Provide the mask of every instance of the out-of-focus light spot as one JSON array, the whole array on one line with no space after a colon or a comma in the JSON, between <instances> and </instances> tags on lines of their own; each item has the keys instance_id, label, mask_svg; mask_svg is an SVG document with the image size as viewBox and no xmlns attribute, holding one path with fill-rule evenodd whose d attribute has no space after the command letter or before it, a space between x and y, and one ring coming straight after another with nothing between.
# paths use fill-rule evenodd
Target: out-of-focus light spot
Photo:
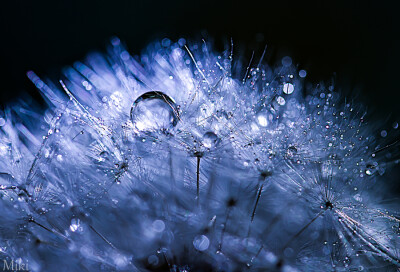
<instances>
[{"instance_id":1,"label":"out-of-focus light spot","mask_svg":"<svg viewBox=\"0 0 400 272\"><path fill-rule=\"evenodd\" d=\"M301 70L299 71L299 75L301 78L305 78L307 76L307 72L305 70Z\"/></svg>"},{"instance_id":2,"label":"out-of-focus light spot","mask_svg":"<svg viewBox=\"0 0 400 272\"><path fill-rule=\"evenodd\" d=\"M259 116L258 114L257 120L259 125L263 127L265 127L269 124L268 123L266 116L260 114Z\"/></svg>"},{"instance_id":3,"label":"out-of-focus light spot","mask_svg":"<svg viewBox=\"0 0 400 272\"><path fill-rule=\"evenodd\" d=\"M289 247L284 250L284 255L287 257L292 257L294 253L294 250L291 248Z\"/></svg>"},{"instance_id":4,"label":"out-of-focus light spot","mask_svg":"<svg viewBox=\"0 0 400 272\"><path fill-rule=\"evenodd\" d=\"M127 61L129 60L130 56L128 52L126 51L122 51L124 52L121 52L120 56L122 60Z\"/></svg>"},{"instance_id":5,"label":"out-of-focus light spot","mask_svg":"<svg viewBox=\"0 0 400 272\"><path fill-rule=\"evenodd\" d=\"M180 38L178 41L178 43L180 46L184 46L186 44L186 40L184 38Z\"/></svg>"},{"instance_id":6,"label":"out-of-focus light spot","mask_svg":"<svg viewBox=\"0 0 400 272\"><path fill-rule=\"evenodd\" d=\"M286 67L290 66L292 63L292 59L288 56L286 56L282 58L282 65Z\"/></svg>"},{"instance_id":7,"label":"out-of-focus light spot","mask_svg":"<svg viewBox=\"0 0 400 272\"><path fill-rule=\"evenodd\" d=\"M393 124L393 128L396 129L398 129L399 125L397 122L394 122Z\"/></svg>"},{"instance_id":8,"label":"out-of-focus light spot","mask_svg":"<svg viewBox=\"0 0 400 272\"><path fill-rule=\"evenodd\" d=\"M152 224L152 226L154 230L154 231L159 232L163 232L165 228L165 223L161 220L155 220Z\"/></svg>"},{"instance_id":9,"label":"out-of-focus light spot","mask_svg":"<svg viewBox=\"0 0 400 272\"><path fill-rule=\"evenodd\" d=\"M169 47L171 43L171 40L167 38L164 38L161 43L163 45L161 46L168 47Z\"/></svg>"},{"instance_id":10,"label":"out-of-focus light spot","mask_svg":"<svg viewBox=\"0 0 400 272\"><path fill-rule=\"evenodd\" d=\"M5 145L0 144L0 155L5 155L8 151L8 147Z\"/></svg>"},{"instance_id":11,"label":"out-of-focus light spot","mask_svg":"<svg viewBox=\"0 0 400 272\"><path fill-rule=\"evenodd\" d=\"M111 42L113 46L117 46L120 45L120 39L116 37L115 37L111 39Z\"/></svg>"},{"instance_id":12,"label":"out-of-focus light spot","mask_svg":"<svg viewBox=\"0 0 400 272\"><path fill-rule=\"evenodd\" d=\"M256 123L253 122L251 125L251 127L252 131L256 131L254 132L259 131L259 128Z\"/></svg>"},{"instance_id":13,"label":"out-of-focus light spot","mask_svg":"<svg viewBox=\"0 0 400 272\"><path fill-rule=\"evenodd\" d=\"M283 92L286 94L292 94L294 92L294 88L293 84L289 83L285 83L283 86Z\"/></svg>"},{"instance_id":14,"label":"out-of-focus light spot","mask_svg":"<svg viewBox=\"0 0 400 272\"><path fill-rule=\"evenodd\" d=\"M386 130L382 130L381 133L381 134L382 137L386 137L387 135L387 131Z\"/></svg>"},{"instance_id":15,"label":"out-of-focus light spot","mask_svg":"<svg viewBox=\"0 0 400 272\"><path fill-rule=\"evenodd\" d=\"M0 127L4 126L6 122L5 119L1 118L0 119Z\"/></svg>"},{"instance_id":16,"label":"out-of-focus light spot","mask_svg":"<svg viewBox=\"0 0 400 272\"><path fill-rule=\"evenodd\" d=\"M147 260L150 265L157 266L159 262L159 261L158 257L154 255L150 255L148 258L148 260Z\"/></svg>"}]
</instances>

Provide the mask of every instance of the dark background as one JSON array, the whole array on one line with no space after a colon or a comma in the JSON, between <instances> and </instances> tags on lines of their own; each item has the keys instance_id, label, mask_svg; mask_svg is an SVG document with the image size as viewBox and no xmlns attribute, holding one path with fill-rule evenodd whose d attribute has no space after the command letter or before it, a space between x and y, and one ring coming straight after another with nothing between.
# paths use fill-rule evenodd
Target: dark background
<instances>
[{"instance_id":1,"label":"dark background","mask_svg":"<svg viewBox=\"0 0 400 272\"><path fill-rule=\"evenodd\" d=\"M400 89L399 78L400 48L398 7L388 1L384 4L377 1L235 1L187 1L181 0L171 1L137 0L90 1L78 0L61 1L57 0L32 1L14 0L1 4L1 42L0 59L1 67L0 104L4 104L18 96L24 91L36 95L35 87L27 79L25 75L26 71L32 69L41 76L57 79L63 67L83 58L89 52L95 50L104 51L109 38L114 35L119 36L127 45L131 53L138 54L150 42L156 39L168 37L174 40L180 37L195 39L207 34L221 45L232 37L238 48L245 48L241 53L244 59L249 58L253 49L259 57L265 44L268 44L267 60L274 62L278 57L289 54L298 64L308 72L308 80L315 82L335 78L338 87L347 92L358 94L357 99L363 101L375 112L385 116L400 117Z\"/></svg>"}]
</instances>

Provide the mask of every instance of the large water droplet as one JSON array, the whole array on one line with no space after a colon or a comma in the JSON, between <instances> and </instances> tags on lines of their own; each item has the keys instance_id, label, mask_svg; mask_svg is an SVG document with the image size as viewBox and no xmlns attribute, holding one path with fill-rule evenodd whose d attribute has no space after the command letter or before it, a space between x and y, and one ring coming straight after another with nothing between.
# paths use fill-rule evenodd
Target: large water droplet
<instances>
[{"instance_id":1,"label":"large water droplet","mask_svg":"<svg viewBox=\"0 0 400 272\"><path fill-rule=\"evenodd\" d=\"M215 133L211 132L206 132L203 137L203 141L202 142L204 146L204 147L208 148L212 148L216 146L218 144L219 140L218 136Z\"/></svg>"},{"instance_id":2,"label":"large water droplet","mask_svg":"<svg viewBox=\"0 0 400 272\"><path fill-rule=\"evenodd\" d=\"M170 97L165 94L160 92L153 91L145 93L136 99L131 109L130 116L133 123L136 129L142 132L150 132L159 130L164 131L169 129L177 124L178 120L178 110L174 101Z\"/></svg>"},{"instance_id":3,"label":"large water droplet","mask_svg":"<svg viewBox=\"0 0 400 272\"><path fill-rule=\"evenodd\" d=\"M194 247L199 251L203 251L207 250L210 244L210 242L207 236L203 235L199 235L194 238L193 243Z\"/></svg>"}]
</instances>

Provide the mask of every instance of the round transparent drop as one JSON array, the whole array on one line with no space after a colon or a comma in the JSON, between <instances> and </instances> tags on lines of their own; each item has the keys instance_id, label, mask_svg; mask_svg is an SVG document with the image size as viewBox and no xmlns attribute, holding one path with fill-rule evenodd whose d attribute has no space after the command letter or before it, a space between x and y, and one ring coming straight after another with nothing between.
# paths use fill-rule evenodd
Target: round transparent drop
<instances>
[{"instance_id":1,"label":"round transparent drop","mask_svg":"<svg viewBox=\"0 0 400 272\"><path fill-rule=\"evenodd\" d=\"M193 243L194 247L199 251L203 251L207 250L210 244L210 242L207 236L203 235L199 235L194 238Z\"/></svg>"},{"instance_id":2,"label":"round transparent drop","mask_svg":"<svg viewBox=\"0 0 400 272\"><path fill-rule=\"evenodd\" d=\"M307 74L308 73L304 70L300 70L299 72L299 76L302 78L305 78Z\"/></svg>"},{"instance_id":3,"label":"round transparent drop","mask_svg":"<svg viewBox=\"0 0 400 272\"><path fill-rule=\"evenodd\" d=\"M294 88L293 84L289 83L285 83L283 86L283 92L286 94L292 94L294 92Z\"/></svg>"},{"instance_id":4,"label":"round transparent drop","mask_svg":"<svg viewBox=\"0 0 400 272\"><path fill-rule=\"evenodd\" d=\"M206 132L203 137L203 141L202 142L204 146L204 147L208 148L212 148L216 146L218 144L219 140L218 136L215 133L211 132Z\"/></svg>"},{"instance_id":5,"label":"round transparent drop","mask_svg":"<svg viewBox=\"0 0 400 272\"><path fill-rule=\"evenodd\" d=\"M285 100L282 96L278 96L276 100L278 104L282 106L285 105L286 101Z\"/></svg>"},{"instance_id":6,"label":"round transparent drop","mask_svg":"<svg viewBox=\"0 0 400 272\"><path fill-rule=\"evenodd\" d=\"M175 102L168 96L161 92L157 92L153 91L145 93L136 99L132 106L130 115L132 123L137 130L143 132L164 131L169 129L173 127L177 124L178 120L178 111Z\"/></svg>"},{"instance_id":7,"label":"round transparent drop","mask_svg":"<svg viewBox=\"0 0 400 272\"><path fill-rule=\"evenodd\" d=\"M159 233L164 231L165 227L165 223L161 220L156 220L152 223L152 227L154 231Z\"/></svg>"}]
</instances>

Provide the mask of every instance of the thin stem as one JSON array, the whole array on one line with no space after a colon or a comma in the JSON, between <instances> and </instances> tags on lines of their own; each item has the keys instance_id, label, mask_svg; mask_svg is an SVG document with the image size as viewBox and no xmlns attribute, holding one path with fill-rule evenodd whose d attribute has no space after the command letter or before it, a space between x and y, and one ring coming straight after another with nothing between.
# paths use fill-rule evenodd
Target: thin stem
<instances>
[{"instance_id":1,"label":"thin stem","mask_svg":"<svg viewBox=\"0 0 400 272\"><path fill-rule=\"evenodd\" d=\"M259 255L263 249L264 247L264 245L262 245L257 252L251 259L249 263L246 265L249 267L251 267L254 261Z\"/></svg>"},{"instance_id":2,"label":"thin stem","mask_svg":"<svg viewBox=\"0 0 400 272\"><path fill-rule=\"evenodd\" d=\"M197 181L196 183L197 187L197 202L199 203L200 187L200 163L201 157L199 156L197 156L197 171L196 169Z\"/></svg>"},{"instance_id":3,"label":"thin stem","mask_svg":"<svg viewBox=\"0 0 400 272\"><path fill-rule=\"evenodd\" d=\"M90 228L104 241L113 248L115 249L115 246L109 241L100 233L91 225L90 224Z\"/></svg>"},{"instance_id":4,"label":"thin stem","mask_svg":"<svg viewBox=\"0 0 400 272\"><path fill-rule=\"evenodd\" d=\"M253 222L255 215L256 211L259 201L259 200L261 196L264 185L264 183L262 183L259 188L258 191L256 200L253 210L251 217L251 222Z\"/></svg>"},{"instance_id":5,"label":"thin stem","mask_svg":"<svg viewBox=\"0 0 400 272\"><path fill-rule=\"evenodd\" d=\"M301 233L307 229L317 218L323 214L325 210L321 211L308 223L298 232L285 244L282 251L288 247L297 237L301 235Z\"/></svg>"},{"instance_id":6,"label":"thin stem","mask_svg":"<svg viewBox=\"0 0 400 272\"><path fill-rule=\"evenodd\" d=\"M227 214L224 225L223 224L223 228L221 232L220 242L219 244L218 251L221 251L222 249L222 247L224 236L226 229L227 222L229 219L230 214L231 210L231 207L228 207L227 212Z\"/></svg>"},{"instance_id":7,"label":"thin stem","mask_svg":"<svg viewBox=\"0 0 400 272\"><path fill-rule=\"evenodd\" d=\"M46 230L47 231L59 236L63 237L65 239L70 240L62 234L55 230L49 228L36 221L33 217L29 217L28 221L35 224L40 227Z\"/></svg>"},{"instance_id":8,"label":"thin stem","mask_svg":"<svg viewBox=\"0 0 400 272\"><path fill-rule=\"evenodd\" d=\"M256 212L257 207L260 199L265 182L266 178L268 175L266 174L262 174L259 178L259 187L257 191L256 198L256 199L252 213L251 218L251 223L253 222Z\"/></svg>"}]
</instances>

